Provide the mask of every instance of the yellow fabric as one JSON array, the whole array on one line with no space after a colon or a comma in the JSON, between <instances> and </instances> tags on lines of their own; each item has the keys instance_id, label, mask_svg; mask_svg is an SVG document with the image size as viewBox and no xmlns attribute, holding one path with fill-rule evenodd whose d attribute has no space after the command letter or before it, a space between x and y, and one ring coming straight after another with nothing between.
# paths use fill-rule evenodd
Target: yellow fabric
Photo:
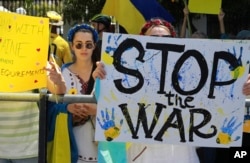
<instances>
[{"instance_id":1,"label":"yellow fabric","mask_svg":"<svg viewBox=\"0 0 250 163\"><path fill-rule=\"evenodd\" d=\"M118 22L121 25L126 29L129 34L139 34L142 26L145 22L145 20L141 13L138 11L130 1L131 0L106 0L106 2L103 8L102 13L107 15L114 16L115 18Z\"/></svg>"},{"instance_id":2,"label":"yellow fabric","mask_svg":"<svg viewBox=\"0 0 250 163\"><path fill-rule=\"evenodd\" d=\"M68 128L68 115L64 113L60 113L57 117L55 127L55 132L54 139L53 141L48 143L47 146L47 157L48 163L70 163L71 161L70 142Z\"/></svg>"}]
</instances>

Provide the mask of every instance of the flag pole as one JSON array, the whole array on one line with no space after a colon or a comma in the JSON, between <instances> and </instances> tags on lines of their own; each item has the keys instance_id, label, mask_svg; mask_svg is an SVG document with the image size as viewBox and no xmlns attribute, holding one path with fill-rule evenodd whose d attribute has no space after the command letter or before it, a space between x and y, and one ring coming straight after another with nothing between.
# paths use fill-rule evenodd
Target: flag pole
<instances>
[{"instance_id":1,"label":"flag pole","mask_svg":"<svg viewBox=\"0 0 250 163\"><path fill-rule=\"evenodd\" d=\"M190 37L192 33L190 22L189 17L189 15L187 15L188 31L188 36ZM183 0L185 7L187 7L187 1L185 0Z\"/></svg>"}]
</instances>

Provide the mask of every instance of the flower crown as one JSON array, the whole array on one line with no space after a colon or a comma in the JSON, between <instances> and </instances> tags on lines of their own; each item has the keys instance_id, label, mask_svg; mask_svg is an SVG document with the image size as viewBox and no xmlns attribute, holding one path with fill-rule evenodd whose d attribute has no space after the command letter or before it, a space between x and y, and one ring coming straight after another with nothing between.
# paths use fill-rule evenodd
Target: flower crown
<instances>
[{"instance_id":1,"label":"flower crown","mask_svg":"<svg viewBox=\"0 0 250 163\"><path fill-rule=\"evenodd\" d=\"M176 36L176 33L174 27L171 25L172 24L160 18L152 18L152 19L146 22L141 29L140 35L145 35L145 34L148 30L150 28L154 26L159 26L161 25L169 29L171 36L174 37Z\"/></svg>"},{"instance_id":2,"label":"flower crown","mask_svg":"<svg viewBox=\"0 0 250 163\"><path fill-rule=\"evenodd\" d=\"M73 41L73 36L74 38L75 33L81 29L85 29L90 31L93 35L94 42L95 44L98 40L98 34L96 30L90 25L86 24L82 24L80 25L78 24L74 26L75 27L70 28L68 32L67 39L70 43L71 42Z\"/></svg>"}]
</instances>

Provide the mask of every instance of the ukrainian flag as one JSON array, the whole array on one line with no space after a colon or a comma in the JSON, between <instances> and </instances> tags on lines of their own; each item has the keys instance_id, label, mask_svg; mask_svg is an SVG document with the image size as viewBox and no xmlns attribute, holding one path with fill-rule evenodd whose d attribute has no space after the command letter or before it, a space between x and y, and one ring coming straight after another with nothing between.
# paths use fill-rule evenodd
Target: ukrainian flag
<instances>
[{"instance_id":1,"label":"ukrainian flag","mask_svg":"<svg viewBox=\"0 0 250 163\"><path fill-rule=\"evenodd\" d=\"M114 16L120 25L124 27L129 34L139 34L142 26L145 22L147 20L154 17L160 17L170 22L174 21L173 17L155 0L106 0L106 2L103 8L102 13L107 15Z\"/></svg>"},{"instance_id":2,"label":"ukrainian flag","mask_svg":"<svg viewBox=\"0 0 250 163\"><path fill-rule=\"evenodd\" d=\"M155 0L130 0L133 4L140 12L144 17L145 20L149 20L154 17L160 17L171 23L175 21L171 14L160 4Z\"/></svg>"}]
</instances>

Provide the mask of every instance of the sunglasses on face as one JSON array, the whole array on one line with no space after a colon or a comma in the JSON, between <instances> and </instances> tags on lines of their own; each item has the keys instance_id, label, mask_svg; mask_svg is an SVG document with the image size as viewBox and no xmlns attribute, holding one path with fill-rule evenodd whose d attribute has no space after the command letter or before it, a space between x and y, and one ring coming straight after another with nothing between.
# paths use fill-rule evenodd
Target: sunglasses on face
<instances>
[{"instance_id":1,"label":"sunglasses on face","mask_svg":"<svg viewBox=\"0 0 250 163\"><path fill-rule=\"evenodd\" d=\"M84 46L85 44L85 48L87 49L91 49L95 46L94 45L93 43L84 43L86 44L82 43L76 43L75 46L76 49L82 49Z\"/></svg>"},{"instance_id":2,"label":"sunglasses on face","mask_svg":"<svg viewBox=\"0 0 250 163\"><path fill-rule=\"evenodd\" d=\"M162 37L173 37L170 35L151 35L149 36Z\"/></svg>"}]
</instances>

